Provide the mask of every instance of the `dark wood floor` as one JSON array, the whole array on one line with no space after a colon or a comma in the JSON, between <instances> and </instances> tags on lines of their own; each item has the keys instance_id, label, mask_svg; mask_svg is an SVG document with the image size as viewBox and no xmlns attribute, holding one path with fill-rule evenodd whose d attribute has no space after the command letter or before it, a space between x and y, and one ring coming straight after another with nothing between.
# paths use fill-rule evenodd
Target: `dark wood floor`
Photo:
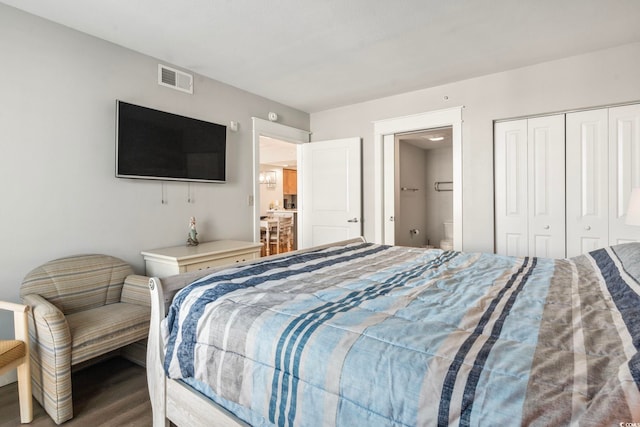
<instances>
[{"instance_id":1,"label":"dark wood floor","mask_svg":"<svg viewBox=\"0 0 640 427\"><path fill-rule=\"evenodd\" d=\"M73 374L73 392L74 418L62 425L66 427L131 426L152 426L152 415L147 386L145 369L123 358L115 357L86 368ZM13 383L0 388L0 427L12 427L20 425L17 384ZM57 426L34 399L34 419L30 425L40 427Z\"/></svg>"}]
</instances>

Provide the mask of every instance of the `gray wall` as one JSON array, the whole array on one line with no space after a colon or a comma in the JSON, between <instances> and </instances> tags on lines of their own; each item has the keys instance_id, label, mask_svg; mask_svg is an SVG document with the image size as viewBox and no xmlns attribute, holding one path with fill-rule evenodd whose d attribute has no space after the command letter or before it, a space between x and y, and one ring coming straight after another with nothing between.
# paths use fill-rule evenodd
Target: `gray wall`
<instances>
[{"instance_id":1,"label":"gray wall","mask_svg":"<svg viewBox=\"0 0 640 427\"><path fill-rule=\"evenodd\" d=\"M363 137L363 197L365 238L373 239L373 121L403 116L464 105L462 145L463 157L463 249L467 251L494 251L493 211L493 120L528 115L640 100L640 85L637 80L640 67L640 42L597 52L417 91L311 114L312 141L357 136Z\"/></svg>"},{"instance_id":2,"label":"gray wall","mask_svg":"<svg viewBox=\"0 0 640 427\"><path fill-rule=\"evenodd\" d=\"M200 241L223 239L252 239L252 207L248 206L248 197L252 192L252 153L251 116L266 118L268 111L277 111L282 123L302 129L309 129L308 114L200 76L195 76L193 96L157 84L157 60L24 13L0 4L0 161L1 239L0 300L19 301L19 285L27 272L50 259L78 253L106 253L120 257L131 263L137 272L145 273L141 250L183 244L187 238L189 216L197 216ZM115 99L227 125L232 120L240 122L239 133L228 132L227 184L166 183L165 194L168 204L162 204L162 186L161 182L118 179L114 177ZM0 337L12 334L10 317L0 313ZM187 203L189 191L195 203Z\"/></svg>"},{"instance_id":3,"label":"gray wall","mask_svg":"<svg viewBox=\"0 0 640 427\"><path fill-rule=\"evenodd\" d=\"M428 244L439 248L440 240L444 239L444 221L452 221L453 215L453 191L435 191L434 182L439 181L452 181L453 174L452 149L451 145L439 148L423 149L406 142L400 141L398 153L400 167L396 162L399 172L399 181L396 186L399 202L396 207L395 232L395 245L420 247ZM419 235L410 234L410 229L419 229ZM403 187L410 189L416 189L419 191L401 191ZM396 137L396 141L401 138Z\"/></svg>"},{"instance_id":4,"label":"gray wall","mask_svg":"<svg viewBox=\"0 0 640 427\"><path fill-rule=\"evenodd\" d=\"M427 209L427 221L425 233L430 240L430 244L436 247L440 246L440 240L444 239L444 221L452 221L453 217L453 191L436 191L434 187L434 182L439 181L453 181L453 149L450 143L449 146L427 150L426 155L426 162L425 166L426 174L425 193ZM442 188L451 188L451 185L442 185Z\"/></svg>"},{"instance_id":5,"label":"gray wall","mask_svg":"<svg viewBox=\"0 0 640 427\"><path fill-rule=\"evenodd\" d=\"M395 223L395 245L419 247L425 245L428 235L426 230L428 221L426 193L427 171L426 163L427 159L426 151L406 142L399 142L398 153L398 160L395 167L399 169L399 180L396 184L396 192L400 201L396 208ZM409 232L413 229L419 230L419 234L413 235ZM419 191L402 191L401 188L416 189Z\"/></svg>"}]
</instances>

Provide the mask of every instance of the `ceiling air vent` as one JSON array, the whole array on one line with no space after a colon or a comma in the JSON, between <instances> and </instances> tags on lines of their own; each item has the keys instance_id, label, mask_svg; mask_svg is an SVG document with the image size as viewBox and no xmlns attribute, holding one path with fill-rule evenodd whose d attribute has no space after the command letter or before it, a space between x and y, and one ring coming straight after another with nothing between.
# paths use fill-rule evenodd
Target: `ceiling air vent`
<instances>
[{"instance_id":1,"label":"ceiling air vent","mask_svg":"<svg viewBox=\"0 0 640 427\"><path fill-rule=\"evenodd\" d=\"M160 85L169 87L192 94L193 92L193 76L183 72L161 64L158 65L158 82Z\"/></svg>"}]
</instances>

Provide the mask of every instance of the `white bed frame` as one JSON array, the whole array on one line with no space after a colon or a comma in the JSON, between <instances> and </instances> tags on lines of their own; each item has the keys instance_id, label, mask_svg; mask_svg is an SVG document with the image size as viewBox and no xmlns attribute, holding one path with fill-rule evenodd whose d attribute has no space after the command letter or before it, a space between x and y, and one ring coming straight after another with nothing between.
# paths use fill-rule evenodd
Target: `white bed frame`
<instances>
[{"instance_id":1,"label":"white bed frame","mask_svg":"<svg viewBox=\"0 0 640 427\"><path fill-rule=\"evenodd\" d=\"M150 279L149 284L151 296L151 318L146 363L148 386L153 414L153 427L169 427L169 420L178 426L205 426L228 427L247 426L247 424L225 409L183 382L167 378L163 367L164 359L163 342L161 334L161 322L166 316L167 311L175 294L181 289L199 278L229 266L181 274L161 279L154 277ZM359 238L346 241L320 246L296 252L298 253L351 243L364 242L365 238ZM271 259L290 255L290 252L269 257ZM261 258L241 264L246 264L266 259Z\"/></svg>"}]
</instances>

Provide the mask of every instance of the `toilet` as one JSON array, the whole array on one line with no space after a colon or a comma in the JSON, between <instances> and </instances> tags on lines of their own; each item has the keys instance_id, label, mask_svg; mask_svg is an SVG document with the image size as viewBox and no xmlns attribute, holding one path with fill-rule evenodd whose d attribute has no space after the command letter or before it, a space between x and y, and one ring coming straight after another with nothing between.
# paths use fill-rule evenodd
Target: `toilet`
<instances>
[{"instance_id":1,"label":"toilet","mask_svg":"<svg viewBox=\"0 0 640 427\"><path fill-rule=\"evenodd\" d=\"M443 250L453 250L453 221L444 221L444 232L445 238L440 241L440 248Z\"/></svg>"}]
</instances>

